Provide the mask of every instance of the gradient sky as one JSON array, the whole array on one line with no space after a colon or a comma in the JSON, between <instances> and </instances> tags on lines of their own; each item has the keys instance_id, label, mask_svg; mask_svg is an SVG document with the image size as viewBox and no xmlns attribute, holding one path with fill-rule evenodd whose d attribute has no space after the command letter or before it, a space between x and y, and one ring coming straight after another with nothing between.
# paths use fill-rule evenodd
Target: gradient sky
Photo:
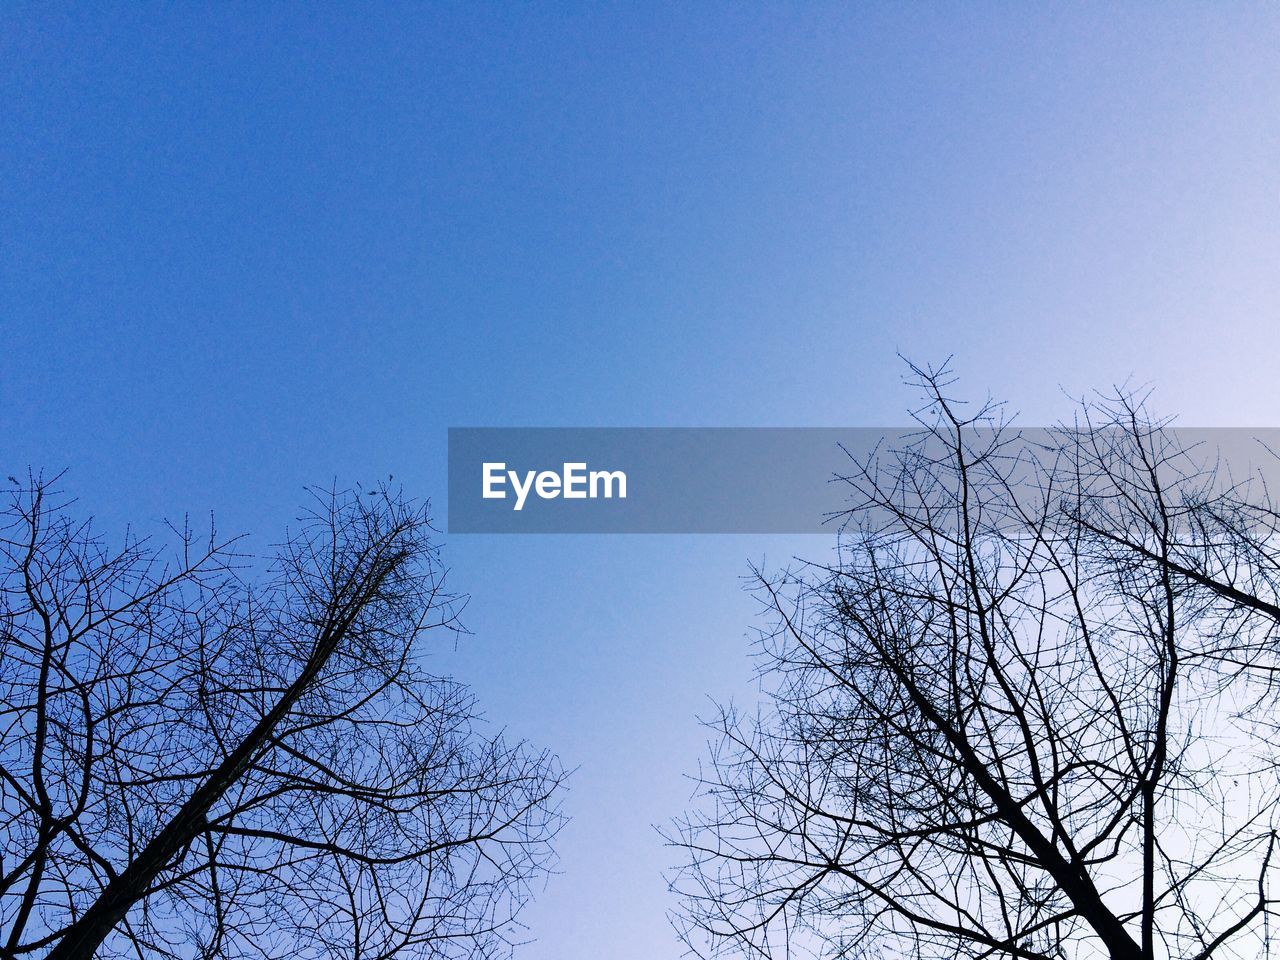
<instances>
[{"instance_id":1,"label":"gradient sky","mask_svg":"<svg viewBox=\"0 0 1280 960\"><path fill-rule=\"evenodd\" d=\"M220 526L270 544L294 514L305 483L395 478L442 506L448 425L884 425L901 423L914 399L895 353L930 363L952 355L965 395L1007 398L1028 424L1067 414L1067 397L1131 377L1156 386L1155 405L1187 425L1280 425L1280 9L1258 5L591 4L326 5L6 5L0 23L0 474L70 467L65 486L109 525L216 511ZM473 634L433 663L473 685L493 722L556 750L578 771L568 798L561 871L530 911L526 960L674 960L662 869L674 860L651 829L685 807L704 738L695 720L713 697L750 696L752 602L738 587L747 561L826 551L821 537L444 537L455 587L473 596L465 619Z\"/></svg>"}]
</instances>

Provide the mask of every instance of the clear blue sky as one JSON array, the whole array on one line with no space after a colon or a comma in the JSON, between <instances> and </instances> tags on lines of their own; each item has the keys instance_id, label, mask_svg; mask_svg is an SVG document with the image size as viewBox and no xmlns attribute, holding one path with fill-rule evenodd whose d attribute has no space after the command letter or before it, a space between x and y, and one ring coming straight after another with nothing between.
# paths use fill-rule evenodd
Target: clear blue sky
<instances>
[{"instance_id":1,"label":"clear blue sky","mask_svg":"<svg viewBox=\"0 0 1280 960\"><path fill-rule=\"evenodd\" d=\"M70 466L67 487L110 523L216 510L223 528L276 536L310 483L398 477L416 495L443 497L448 425L871 425L900 423L910 402L895 352L928 362L951 355L970 395L1008 397L1031 423L1066 413L1064 396L1133 376L1156 385L1158 406L1196 425L1280 425L1280 11L1260 5L561 4L419 5L7 5L0 22L0 473ZM693 718L712 696L749 695L751 603L737 586L747 560L824 550L824 542L745 537L449 537L445 547L475 635L435 662L474 685L494 722L551 747L576 766L560 874L530 912L527 960L670 960L680 953L665 924L664 851L650 827L683 808L703 737Z\"/></svg>"}]
</instances>

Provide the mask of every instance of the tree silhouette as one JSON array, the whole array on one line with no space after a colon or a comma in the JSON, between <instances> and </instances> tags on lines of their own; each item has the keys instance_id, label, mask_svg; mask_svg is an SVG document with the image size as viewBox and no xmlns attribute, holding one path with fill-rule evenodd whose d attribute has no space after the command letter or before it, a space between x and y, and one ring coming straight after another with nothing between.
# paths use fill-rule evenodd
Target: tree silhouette
<instances>
[{"instance_id":1,"label":"tree silhouette","mask_svg":"<svg viewBox=\"0 0 1280 960\"><path fill-rule=\"evenodd\" d=\"M262 576L251 577L235 546L178 529L178 549L171 555L132 535L114 549L58 495L54 484L37 478L13 490L0 537L0 948L5 957L490 957L508 954L517 910L550 860L560 771L553 758L476 729L471 698L463 687L425 672L421 648L427 632L456 630L459 599L448 594L425 508L386 490L314 494L311 508Z\"/></svg>"},{"instance_id":2,"label":"tree silhouette","mask_svg":"<svg viewBox=\"0 0 1280 960\"><path fill-rule=\"evenodd\" d=\"M768 623L758 648L768 696L753 717L723 709L699 807L670 833L688 859L673 881L682 898L676 925L698 955L960 958L1214 958L1267 956L1274 910L1279 744L1275 735L1280 518L1257 479L1237 484L1209 450L1187 445L1130 390L1082 404L1074 421L1049 431L1019 432L990 404L968 417L947 394L948 373L916 370L929 399L916 416L920 430L898 448L853 464L847 481L853 500L835 560L755 576Z\"/></svg>"}]
</instances>

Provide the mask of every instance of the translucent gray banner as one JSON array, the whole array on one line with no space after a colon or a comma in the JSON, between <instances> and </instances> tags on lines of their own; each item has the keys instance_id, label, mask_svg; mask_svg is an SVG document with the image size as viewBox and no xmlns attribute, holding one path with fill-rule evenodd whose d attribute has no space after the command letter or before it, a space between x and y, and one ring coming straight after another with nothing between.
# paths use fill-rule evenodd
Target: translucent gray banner
<instances>
[{"instance_id":1,"label":"translucent gray banner","mask_svg":"<svg viewBox=\"0 0 1280 960\"><path fill-rule=\"evenodd\" d=\"M453 533L723 533L792 534L835 532L857 501L857 489L848 479L870 464L897 467L897 453L906 448L945 455L945 442L914 428L450 428L448 442L448 532ZM1169 438L1199 464L1215 464L1223 478L1277 474L1274 450L1280 450L1280 429L1182 429L1166 431ZM1030 463L1061 445L1063 431L1046 428L1006 428L1001 456Z\"/></svg>"}]
</instances>

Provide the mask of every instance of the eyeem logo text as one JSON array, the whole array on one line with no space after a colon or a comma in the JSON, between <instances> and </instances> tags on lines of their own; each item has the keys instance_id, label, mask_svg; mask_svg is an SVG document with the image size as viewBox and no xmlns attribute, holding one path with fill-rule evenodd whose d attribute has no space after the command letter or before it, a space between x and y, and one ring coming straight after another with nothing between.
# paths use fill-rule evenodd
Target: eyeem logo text
<instances>
[{"instance_id":1,"label":"eyeem logo text","mask_svg":"<svg viewBox=\"0 0 1280 960\"><path fill-rule=\"evenodd\" d=\"M553 470L527 471L522 474L515 470L507 470L506 462L484 462L483 467L483 499L506 499L508 483L514 493L514 511L521 511L528 496L533 491L540 499L565 499L626 498L626 473L619 470L588 471L586 462L564 462L560 473Z\"/></svg>"}]
</instances>

